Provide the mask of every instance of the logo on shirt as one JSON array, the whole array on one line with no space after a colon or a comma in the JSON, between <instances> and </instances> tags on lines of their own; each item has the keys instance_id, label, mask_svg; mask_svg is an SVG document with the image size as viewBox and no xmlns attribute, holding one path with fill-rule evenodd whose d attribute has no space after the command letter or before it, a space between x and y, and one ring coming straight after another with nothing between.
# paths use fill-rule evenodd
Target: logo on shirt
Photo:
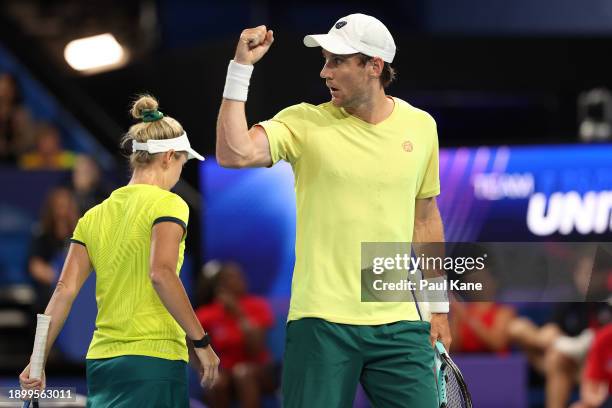
<instances>
[{"instance_id":1,"label":"logo on shirt","mask_svg":"<svg viewBox=\"0 0 612 408\"><path fill-rule=\"evenodd\" d=\"M345 26L346 24L347 26L347 22L345 21L340 21L336 23L335 28L338 29L339 29Z\"/></svg>"},{"instance_id":2,"label":"logo on shirt","mask_svg":"<svg viewBox=\"0 0 612 408\"><path fill-rule=\"evenodd\" d=\"M412 152L413 150L413 144L409 141L405 141L402 145L404 151L408 152Z\"/></svg>"}]
</instances>

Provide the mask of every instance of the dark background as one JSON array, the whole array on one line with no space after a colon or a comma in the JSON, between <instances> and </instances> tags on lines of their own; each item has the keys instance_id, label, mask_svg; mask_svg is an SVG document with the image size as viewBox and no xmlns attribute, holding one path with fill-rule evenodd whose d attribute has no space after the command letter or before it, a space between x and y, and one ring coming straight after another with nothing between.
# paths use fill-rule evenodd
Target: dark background
<instances>
[{"instance_id":1,"label":"dark background","mask_svg":"<svg viewBox=\"0 0 612 408\"><path fill-rule=\"evenodd\" d=\"M119 139L132 122L128 113L130 102L138 93L149 92L159 98L161 110L179 120L188 132L192 145L203 154L214 154L215 124L227 67L242 29L264 24L275 31L275 42L268 54L257 64L252 80L247 107L249 124L269 118L284 107L304 101L317 104L330 98L318 75L321 68L320 50L303 47L302 39L305 34L326 32L339 17L355 12L370 14L384 21L394 36L398 50L393 65L398 72L398 79L387 92L431 113L437 121L441 146L577 143L577 97L582 91L601 86L612 87L612 7L604 0L549 0L533 1L472 0L454 1L440 0L327 2L323 1L127 1L7 1L0 3L0 34L4 45L17 56L117 159L119 167L124 163L117 149ZM94 75L82 75L70 69L63 59L63 48L70 39L111 31L132 56L129 64L120 69ZM186 166L183 177L192 188L199 185L197 166ZM199 231L190 231L195 254L200 246ZM120 182L130 174L125 167L120 167ZM194 211L196 226L201 212Z\"/></svg>"}]
</instances>

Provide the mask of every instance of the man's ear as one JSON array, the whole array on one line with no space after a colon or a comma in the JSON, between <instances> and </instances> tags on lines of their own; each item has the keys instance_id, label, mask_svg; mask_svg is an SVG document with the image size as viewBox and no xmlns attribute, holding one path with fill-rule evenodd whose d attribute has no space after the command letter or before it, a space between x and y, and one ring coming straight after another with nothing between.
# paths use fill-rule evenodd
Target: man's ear
<instances>
[{"instance_id":1,"label":"man's ear","mask_svg":"<svg viewBox=\"0 0 612 408\"><path fill-rule=\"evenodd\" d=\"M384 61L379 57L374 57L369 60L371 73L374 76L378 78L382 75L382 73L384 66Z\"/></svg>"}]
</instances>

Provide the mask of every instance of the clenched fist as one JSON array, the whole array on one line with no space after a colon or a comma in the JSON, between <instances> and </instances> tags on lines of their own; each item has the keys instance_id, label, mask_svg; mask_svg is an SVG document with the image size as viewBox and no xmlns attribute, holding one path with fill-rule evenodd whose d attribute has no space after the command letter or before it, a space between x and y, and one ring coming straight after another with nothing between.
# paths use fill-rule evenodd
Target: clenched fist
<instances>
[{"instance_id":1,"label":"clenched fist","mask_svg":"<svg viewBox=\"0 0 612 408\"><path fill-rule=\"evenodd\" d=\"M262 25L255 28L246 29L242 31L236 50L234 61L244 65L253 65L262 58L269 49L274 40L273 31L267 29L265 25Z\"/></svg>"}]
</instances>

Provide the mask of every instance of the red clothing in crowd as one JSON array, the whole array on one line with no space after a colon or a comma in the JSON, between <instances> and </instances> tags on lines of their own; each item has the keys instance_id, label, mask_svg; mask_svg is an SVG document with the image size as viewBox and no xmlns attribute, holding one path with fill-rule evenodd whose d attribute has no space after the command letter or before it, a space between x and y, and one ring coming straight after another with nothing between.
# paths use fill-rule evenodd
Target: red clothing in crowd
<instances>
[{"instance_id":1,"label":"red clothing in crowd","mask_svg":"<svg viewBox=\"0 0 612 408\"><path fill-rule=\"evenodd\" d=\"M600 382L606 382L608 385L609 395L612 395L612 323L604 327L597 332L595 339L588 354L586 364L585 377L593 381Z\"/></svg>"},{"instance_id":2,"label":"red clothing in crowd","mask_svg":"<svg viewBox=\"0 0 612 408\"><path fill-rule=\"evenodd\" d=\"M220 302L216 301L210 304L197 309L196 314L204 329L210 334L213 348L221 360L221 368L230 369L235 365L243 362L266 363L271 360L271 353L266 348L254 356L249 356L247 352L245 338L237 318L228 312ZM268 302L264 299L259 297L246 295L239 299L238 303L241 310L248 320L250 324L257 328L268 329L274 325L274 317Z\"/></svg>"},{"instance_id":3,"label":"red clothing in crowd","mask_svg":"<svg viewBox=\"0 0 612 408\"><path fill-rule=\"evenodd\" d=\"M458 328L461 339L460 352L475 353L489 352L491 351L487 345L481 340L469 323L465 321L461 321ZM469 304L466 307L466 315L478 318L480 322L484 327L491 328L495 323L498 314L502 308L500 305L493 304L481 314L477 313L480 311L475 305ZM504 354L510 350L506 347L504 350L500 350L499 353Z\"/></svg>"}]
</instances>

